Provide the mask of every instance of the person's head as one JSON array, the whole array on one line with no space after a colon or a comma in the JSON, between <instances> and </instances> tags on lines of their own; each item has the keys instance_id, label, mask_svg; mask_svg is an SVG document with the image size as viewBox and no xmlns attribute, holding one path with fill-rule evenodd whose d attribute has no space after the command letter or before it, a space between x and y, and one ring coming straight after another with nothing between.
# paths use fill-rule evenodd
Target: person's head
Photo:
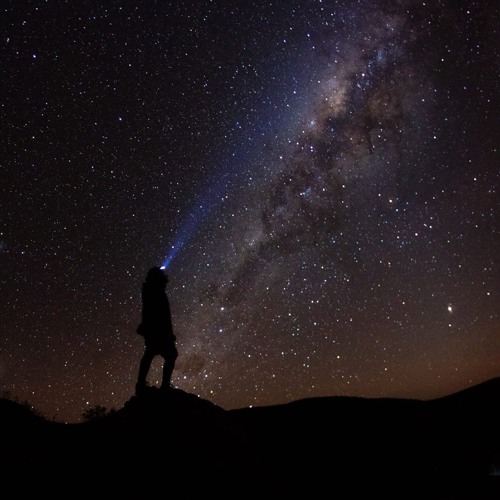
<instances>
[{"instance_id":1,"label":"person's head","mask_svg":"<svg viewBox=\"0 0 500 500\"><path fill-rule=\"evenodd\" d=\"M150 268L147 274L146 279L146 283L151 284L164 286L169 282L168 276L163 269L157 266Z\"/></svg>"}]
</instances>

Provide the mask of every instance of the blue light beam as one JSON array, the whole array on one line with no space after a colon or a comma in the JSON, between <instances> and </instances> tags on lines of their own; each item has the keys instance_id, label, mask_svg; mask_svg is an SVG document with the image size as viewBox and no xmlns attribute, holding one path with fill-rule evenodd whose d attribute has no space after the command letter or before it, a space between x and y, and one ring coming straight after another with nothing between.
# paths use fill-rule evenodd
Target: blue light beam
<instances>
[{"instance_id":1,"label":"blue light beam","mask_svg":"<svg viewBox=\"0 0 500 500\"><path fill-rule=\"evenodd\" d=\"M167 269L171 263L171 262L196 230L202 221L213 207L209 205L199 204L192 213L191 212L184 223L183 222L182 228L178 234L175 241L167 255L162 265L162 269Z\"/></svg>"},{"instance_id":2,"label":"blue light beam","mask_svg":"<svg viewBox=\"0 0 500 500\"><path fill-rule=\"evenodd\" d=\"M229 188L229 178L232 172L226 172L224 175L220 176L211 184L211 188L207 189L204 196L187 217L181 227L175 239L174 243L171 247L161 267L166 270L173 260L184 246L197 230L201 223L214 208L220 204L224 197L222 193L224 190Z\"/></svg>"}]
</instances>

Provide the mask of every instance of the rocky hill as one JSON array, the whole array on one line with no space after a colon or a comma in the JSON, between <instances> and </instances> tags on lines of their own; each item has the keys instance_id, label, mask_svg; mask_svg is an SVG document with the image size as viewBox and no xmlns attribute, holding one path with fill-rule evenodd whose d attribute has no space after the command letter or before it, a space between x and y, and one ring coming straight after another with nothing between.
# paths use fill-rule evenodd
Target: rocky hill
<instances>
[{"instance_id":1,"label":"rocky hill","mask_svg":"<svg viewBox=\"0 0 500 500\"><path fill-rule=\"evenodd\" d=\"M225 410L192 394L176 389L164 392L151 387L144 395L131 397L122 408L97 419L81 423L66 424L49 421L29 411L27 407L6 399L0 400L0 425L2 447L0 465L5 484L11 482L24 491L33 490L37 493L94 495L125 494L182 494L183 498L198 498L202 493L233 498L302 495L306 498L364 498L368 495L379 494L392 498L499 498L500 486L500 379L494 379L455 394L431 401L342 397L311 398L274 406Z\"/></svg>"}]
</instances>

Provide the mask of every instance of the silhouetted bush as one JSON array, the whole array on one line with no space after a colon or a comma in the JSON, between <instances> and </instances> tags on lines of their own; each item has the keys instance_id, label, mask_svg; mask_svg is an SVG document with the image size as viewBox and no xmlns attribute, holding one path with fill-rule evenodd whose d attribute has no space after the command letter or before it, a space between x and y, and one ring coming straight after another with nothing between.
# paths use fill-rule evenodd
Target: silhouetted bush
<instances>
[{"instance_id":1,"label":"silhouetted bush","mask_svg":"<svg viewBox=\"0 0 500 500\"><path fill-rule=\"evenodd\" d=\"M37 409L30 403L26 400L21 400L16 396L12 394L10 390L5 390L0 394L0 398L6 399L14 402L27 409L34 415L41 418L48 419L42 412Z\"/></svg>"},{"instance_id":2,"label":"silhouetted bush","mask_svg":"<svg viewBox=\"0 0 500 500\"><path fill-rule=\"evenodd\" d=\"M100 419L104 417L108 414L114 411L114 408L108 411L106 407L100 405L96 405L85 410L82 414L82 418L86 421L94 421Z\"/></svg>"}]
</instances>

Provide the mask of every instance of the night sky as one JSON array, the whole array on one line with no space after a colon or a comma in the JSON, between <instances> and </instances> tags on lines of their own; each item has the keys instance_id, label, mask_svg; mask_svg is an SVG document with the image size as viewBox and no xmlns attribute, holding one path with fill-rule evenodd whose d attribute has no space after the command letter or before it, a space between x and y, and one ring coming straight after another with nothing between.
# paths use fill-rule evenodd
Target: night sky
<instances>
[{"instance_id":1,"label":"night sky","mask_svg":"<svg viewBox=\"0 0 500 500\"><path fill-rule=\"evenodd\" d=\"M500 162L498 10L494 1L219 1L127 1L5 0L0 3L1 82L0 103L0 390L28 402L50 419L78 422L86 408L98 405L118 409L133 395L144 341L135 332L141 313L141 286L149 267L165 264L171 282L167 285L179 353L173 385L227 409L278 404L309 397L337 395L431 399L500 375ZM150 384L159 383L161 357L152 366Z\"/></svg>"}]
</instances>

